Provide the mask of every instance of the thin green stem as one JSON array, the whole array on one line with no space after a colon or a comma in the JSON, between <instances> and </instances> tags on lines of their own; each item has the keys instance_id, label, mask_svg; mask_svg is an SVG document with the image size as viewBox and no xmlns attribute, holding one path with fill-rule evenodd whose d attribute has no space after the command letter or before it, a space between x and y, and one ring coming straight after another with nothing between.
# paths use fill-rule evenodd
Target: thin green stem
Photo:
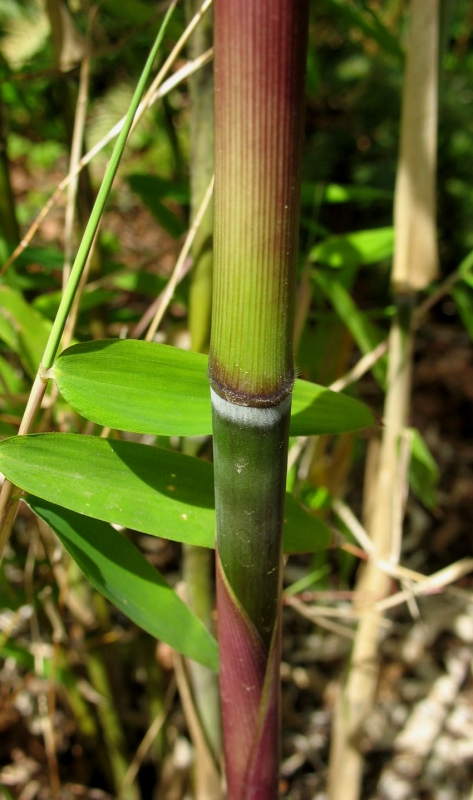
<instances>
[{"instance_id":1,"label":"thin green stem","mask_svg":"<svg viewBox=\"0 0 473 800\"><path fill-rule=\"evenodd\" d=\"M48 370L53 365L63 332L85 264L103 213L104 208L114 180L133 121L165 32L177 2L173 0L166 14L142 73L133 97L122 129L115 144L109 163L71 271L71 275L63 295L42 360L43 369Z\"/></svg>"}]
</instances>

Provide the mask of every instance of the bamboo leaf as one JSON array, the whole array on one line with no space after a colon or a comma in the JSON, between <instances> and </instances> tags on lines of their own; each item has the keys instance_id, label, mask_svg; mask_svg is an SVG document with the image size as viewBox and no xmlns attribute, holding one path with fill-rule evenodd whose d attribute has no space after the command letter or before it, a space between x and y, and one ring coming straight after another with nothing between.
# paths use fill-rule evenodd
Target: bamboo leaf
<instances>
[{"instance_id":1,"label":"bamboo leaf","mask_svg":"<svg viewBox=\"0 0 473 800\"><path fill-rule=\"evenodd\" d=\"M215 526L213 469L211 464L173 451L135 443L69 434L52 433L13 437L0 443L0 469L10 480L30 494L84 515L180 542L213 548ZM287 553L317 551L330 545L331 535L327 525L320 519L308 513L288 494L286 504L284 546Z\"/></svg>"},{"instance_id":2,"label":"bamboo leaf","mask_svg":"<svg viewBox=\"0 0 473 800\"><path fill-rule=\"evenodd\" d=\"M328 549L331 545L332 536L329 528L323 520L316 516L307 512L294 498L290 493L286 493L283 539L283 549L286 554L313 552Z\"/></svg>"},{"instance_id":3,"label":"bamboo leaf","mask_svg":"<svg viewBox=\"0 0 473 800\"><path fill-rule=\"evenodd\" d=\"M302 207L314 205L313 204L318 191L321 196L321 202L329 204L336 204L354 202L386 200L393 200L393 192L375 187L363 185L343 185L331 183L325 185L320 183L305 181L301 187L301 203Z\"/></svg>"},{"instance_id":4,"label":"bamboo leaf","mask_svg":"<svg viewBox=\"0 0 473 800\"><path fill-rule=\"evenodd\" d=\"M211 434L211 413L206 356L172 347L134 340L103 340L76 345L65 350L57 360L53 368L53 375L62 394L72 407L85 417L101 425L142 434L191 436ZM324 387L298 380L294 386L291 435L309 435L348 432L373 425L373 417L368 408L357 400L330 391Z\"/></svg>"},{"instance_id":5,"label":"bamboo leaf","mask_svg":"<svg viewBox=\"0 0 473 800\"><path fill-rule=\"evenodd\" d=\"M87 287L81 296L80 311L82 312L90 310L111 301L116 296L111 290L101 289L88 290ZM33 307L42 314L49 319L54 319L59 307L62 296L61 290L56 292L49 292L38 296L33 302Z\"/></svg>"},{"instance_id":6,"label":"bamboo leaf","mask_svg":"<svg viewBox=\"0 0 473 800\"><path fill-rule=\"evenodd\" d=\"M411 428L409 430L411 437L411 460L409 466L409 480L412 491L424 504L427 508L432 509L437 503L437 487L439 479L439 468L428 447L425 441L417 429Z\"/></svg>"},{"instance_id":7,"label":"bamboo leaf","mask_svg":"<svg viewBox=\"0 0 473 800\"><path fill-rule=\"evenodd\" d=\"M52 502L83 514L155 535L203 546L212 546L214 525L212 468L210 464L172 451L129 442L70 434L40 434L9 439L2 443L0 454L0 469L17 485L29 492Z\"/></svg>"},{"instance_id":8,"label":"bamboo leaf","mask_svg":"<svg viewBox=\"0 0 473 800\"><path fill-rule=\"evenodd\" d=\"M374 417L366 405L346 395L340 394L318 385L305 381L297 380L293 392L290 432L292 436L310 435L316 432L320 435L324 434L345 433L374 425Z\"/></svg>"},{"instance_id":9,"label":"bamboo leaf","mask_svg":"<svg viewBox=\"0 0 473 800\"><path fill-rule=\"evenodd\" d=\"M149 563L135 546L109 525L98 520L85 518L81 515L57 506L30 495L28 502L33 511L45 521L56 533L64 546L93 585L127 616L153 636L165 642L180 652L218 672L218 644L202 623L190 610L155 568Z\"/></svg>"},{"instance_id":10,"label":"bamboo leaf","mask_svg":"<svg viewBox=\"0 0 473 800\"><path fill-rule=\"evenodd\" d=\"M71 346L59 356L53 368L53 375L64 398L83 416L99 424L122 430L145 434L190 436L211 434L211 413L206 356L169 346L134 340L104 340Z\"/></svg>"},{"instance_id":11,"label":"bamboo leaf","mask_svg":"<svg viewBox=\"0 0 473 800\"><path fill-rule=\"evenodd\" d=\"M352 335L362 353L367 353L374 349L384 337L383 333L358 309L349 293L339 280L335 280L332 276L321 270L316 270L313 274L314 280L330 301L338 315L343 321ZM373 365L373 373L380 385L384 386L386 378L386 358L382 358Z\"/></svg>"},{"instance_id":12,"label":"bamboo leaf","mask_svg":"<svg viewBox=\"0 0 473 800\"><path fill-rule=\"evenodd\" d=\"M469 335L473 340L473 288L467 280L456 283L452 290L452 294L460 317Z\"/></svg>"},{"instance_id":13,"label":"bamboo leaf","mask_svg":"<svg viewBox=\"0 0 473 800\"><path fill-rule=\"evenodd\" d=\"M404 58L404 52L397 38L391 32L379 19L375 13L366 5L363 10L366 13L363 13L351 4L344 3L343 0L328 0L329 4L336 12L339 17L349 26L361 29L366 36L372 39L387 53L402 62Z\"/></svg>"},{"instance_id":14,"label":"bamboo leaf","mask_svg":"<svg viewBox=\"0 0 473 800\"><path fill-rule=\"evenodd\" d=\"M360 231L331 237L319 243L311 250L310 261L324 264L333 268L339 268L347 266L367 265L377 263L391 257L393 253L394 243L394 229L389 227Z\"/></svg>"},{"instance_id":15,"label":"bamboo leaf","mask_svg":"<svg viewBox=\"0 0 473 800\"><path fill-rule=\"evenodd\" d=\"M184 192L177 192L175 188L166 191L166 183L157 177L146 175L135 174L127 176L127 180L132 190L138 195L145 206L149 209L163 229L170 234L173 238L177 238L186 231L186 226L183 220L175 213L163 203L161 198L170 198L175 199L176 195L180 200Z\"/></svg>"},{"instance_id":16,"label":"bamboo leaf","mask_svg":"<svg viewBox=\"0 0 473 800\"><path fill-rule=\"evenodd\" d=\"M25 301L21 293L3 284L0 289L0 337L17 353L29 375L35 374L51 329L51 323L46 320Z\"/></svg>"}]
</instances>

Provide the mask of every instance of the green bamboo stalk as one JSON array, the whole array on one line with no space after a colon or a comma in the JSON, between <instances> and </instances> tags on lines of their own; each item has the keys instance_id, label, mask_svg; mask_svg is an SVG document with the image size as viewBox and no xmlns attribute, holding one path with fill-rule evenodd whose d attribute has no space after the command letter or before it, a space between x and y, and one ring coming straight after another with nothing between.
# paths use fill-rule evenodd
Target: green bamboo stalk
<instances>
[{"instance_id":1,"label":"green bamboo stalk","mask_svg":"<svg viewBox=\"0 0 473 800\"><path fill-rule=\"evenodd\" d=\"M281 545L291 393L294 379L293 328L299 205L300 159L308 3L289 0L215 0L215 170L214 291L209 370L213 413L217 554L217 598L221 663L220 678L228 800L277 798L279 745L279 689Z\"/></svg>"}]
</instances>

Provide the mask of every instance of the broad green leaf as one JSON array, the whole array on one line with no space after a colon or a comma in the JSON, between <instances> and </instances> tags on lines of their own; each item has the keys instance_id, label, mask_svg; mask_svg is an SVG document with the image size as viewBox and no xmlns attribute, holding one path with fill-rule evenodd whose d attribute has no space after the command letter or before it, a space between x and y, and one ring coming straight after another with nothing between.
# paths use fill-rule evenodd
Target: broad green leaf
<instances>
[{"instance_id":1,"label":"broad green leaf","mask_svg":"<svg viewBox=\"0 0 473 800\"><path fill-rule=\"evenodd\" d=\"M329 528L323 520L314 514L308 513L294 498L290 493L286 493L283 548L286 554L296 553L315 552L331 547L332 536Z\"/></svg>"},{"instance_id":2,"label":"broad green leaf","mask_svg":"<svg viewBox=\"0 0 473 800\"><path fill-rule=\"evenodd\" d=\"M409 480L412 491L421 501L428 508L434 508L437 502L437 486L439 478L439 469L425 441L417 429L413 428L409 430L411 441L411 458L409 466Z\"/></svg>"},{"instance_id":3,"label":"broad green leaf","mask_svg":"<svg viewBox=\"0 0 473 800\"><path fill-rule=\"evenodd\" d=\"M135 546L109 525L98 520L90 519L35 497L29 497L28 503L35 512L52 527L67 550L93 585L133 621L156 638L165 642L186 656L218 672L218 644L203 624L191 611L168 584L159 571L152 566Z\"/></svg>"},{"instance_id":4,"label":"broad green leaf","mask_svg":"<svg viewBox=\"0 0 473 800\"><path fill-rule=\"evenodd\" d=\"M53 375L64 398L83 416L97 423L117 429L145 434L178 435L205 435L211 433L211 412L206 356L163 345L135 340L105 340L73 346L62 353L53 367Z\"/></svg>"},{"instance_id":5,"label":"broad green leaf","mask_svg":"<svg viewBox=\"0 0 473 800\"><path fill-rule=\"evenodd\" d=\"M46 345L51 327L50 322L46 320L26 302L21 294L8 286L2 285L0 289L0 318L3 318L0 327L0 335L4 340L19 356L26 370L31 376L35 375Z\"/></svg>"},{"instance_id":6,"label":"broad green leaf","mask_svg":"<svg viewBox=\"0 0 473 800\"><path fill-rule=\"evenodd\" d=\"M69 434L36 434L12 438L0 443L0 470L18 486L27 492L76 512L153 535L200 546L213 548L215 526L213 468L211 464L173 451L130 442ZM285 551L290 552L314 551L328 547L331 537L328 527L318 518L309 514L290 497L286 508Z\"/></svg>"},{"instance_id":7,"label":"broad green leaf","mask_svg":"<svg viewBox=\"0 0 473 800\"><path fill-rule=\"evenodd\" d=\"M130 442L71 434L41 434L9 439L0 445L0 470L16 484L30 493L83 514L162 537L202 546L213 546L214 526L213 470L210 464L172 451Z\"/></svg>"},{"instance_id":8,"label":"broad green leaf","mask_svg":"<svg viewBox=\"0 0 473 800\"><path fill-rule=\"evenodd\" d=\"M212 431L210 397L207 373L207 356L168 346L134 340L102 340L73 346L64 351L53 366L53 375L63 396L81 415L101 425L142 434L179 435L183 436L209 435ZM294 386L291 435L327 434L352 431L374 424L371 412L359 401L330 391L324 387L298 380Z\"/></svg>"},{"instance_id":9,"label":"broad green leaf","mask_svg":"<svg viewBox=\"0 0 473 800\"><path fill-rule=\"evenodd\" d=\"M313 275L314 280L329 300L337 313L349 330L361 351L365 354L374 349L384 337L384 333L373 324L357 307L345 287L331 275L321 270L314 270ZM386 358L382 358L374 364L372 371L378 382L383 386L386 379Z\"/></svg>"},{"instance_id":10,"label":"broad green leaf","mask_svg":"<svg viewBox=\"0 0 473 800\"><path fill-rule=\"evenodd\" d=\"M324 264L333 268L341 268L345 266L367 265L377 263L391 257L393 252L394 242L394 229L390 227L360 231L343 235L331 237L319 243L311 250L310 259L313 262Z\"/></svg>"},{"instance_id":11,"label":"broad green leaf","mask_svg":"<svg viewBox=\"0 0 473 800\"><path fill-rule=\"evenodd\" d=\"M344 433L359 430L374 424L374 419L372 414L364 404L346 395L336 393L318 385L304 381L296 381L292 402L290 435L299 436L315 433L315 425L319 435L325 434Z\"/></svg>"}]
</instances>

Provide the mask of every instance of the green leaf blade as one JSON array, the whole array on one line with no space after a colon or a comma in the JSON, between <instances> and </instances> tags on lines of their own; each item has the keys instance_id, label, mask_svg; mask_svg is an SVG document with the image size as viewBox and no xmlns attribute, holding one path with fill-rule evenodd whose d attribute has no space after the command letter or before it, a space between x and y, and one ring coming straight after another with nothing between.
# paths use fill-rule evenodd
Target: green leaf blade
<instances>
[{"instance_id":1,"label":"green leaf blade","mask_svg":"<svg viewBox=\"0 0 473 800\"><path fill-rule=\"evenodd\" d=\"M336 269L348 266L368 265L380 262L392 256L394 244L394 229L389 227L365 230L337 236L333 236L319 243L311 250L310 257L311 262L320 263Z\"/></svg>"},{"instance_id":2,"label":"green leaf blade","mask_svg":"<svg viewBox=\"0 0 473 800\"><path fill-rule=\"evenodd\" d=\"M297 380L294 387L292 403L292 411L290 433L293 436L345 433L362 429L373 425L375 420L371 412L366 405L346 395L331 391L324 387L305 381Z\"/></svg>"},{"instance_id":3,"label":"green leaf blade","mask_svg":"<svg viewBox=\"0 0 473 800\"><path fill-rule=\"evenodd\" d=\"M134 340L103 340L72 346L62 353L53 367L53 375L64 398L83 416L101 425L142 434L191 436L211 434L211 414L209 386L207 376L207 360L205 356L169 346Z\"/></svg>"},{"instance_id":4,"label":"green leaf blade","mask_svg":"<svg viewBox=\"0 0 473 800\"><path fill-rule=\"evenodd\" d=\"M85 417L101 425L142 434L191 436L212 434L210 398L206 356L164 345L133 340L103 340L73 346L63 352L53 367L53 375L62 394L72 407ZM353 431L373 425L372 413L360 402L317 385L298 380L294 387L291 426L291 435L315 435Z\"/></svg>"},{"instance_id":5,"label":"green leaf blade","mask_svg":"<svg viewBox=\"0 0 473 800\"><path fill-rule=\"evenodd\" d=\"M172 451L134 443L72 434L36 434L8 439L1 443L0 468L16 485L28 492L79 513L157 536L201 546L213 547L214 514L213 472L210 464Z\"/></svg>"},{"instance_id":6,"label":"green leaf blade","mask_svg":"<svg viewBox=\"0 0 473 800\"><path fill-rule=\"evenodd\" d=\"M215 546L214 535L215 525L213 467L209 463L171 451L140 444L69 434L52 433L13 437L0 443L0 468L6 476L27 493L80 514L164 538L210 548ZM286 494L284 548L287 553L312 552L327 548L331 540L330 530L322 520L306 512L290 494Z\"/></svg>"},{"instance_id":7,"label":"green leaf blade","mask_svg":"<svg viewBox=\"0 0 473 800\"><path fill-rule=\"evenodd\" d=\"M218 672L218 645L207 629L176 594L157 570L151 566L137 548L107 524L98 520L85 518L78 514L35 497L29 496L28 504L56 533L64 546L93 585L123 613L154 637L165 642L186 656Z\"/></svg>"}]
</instances>

